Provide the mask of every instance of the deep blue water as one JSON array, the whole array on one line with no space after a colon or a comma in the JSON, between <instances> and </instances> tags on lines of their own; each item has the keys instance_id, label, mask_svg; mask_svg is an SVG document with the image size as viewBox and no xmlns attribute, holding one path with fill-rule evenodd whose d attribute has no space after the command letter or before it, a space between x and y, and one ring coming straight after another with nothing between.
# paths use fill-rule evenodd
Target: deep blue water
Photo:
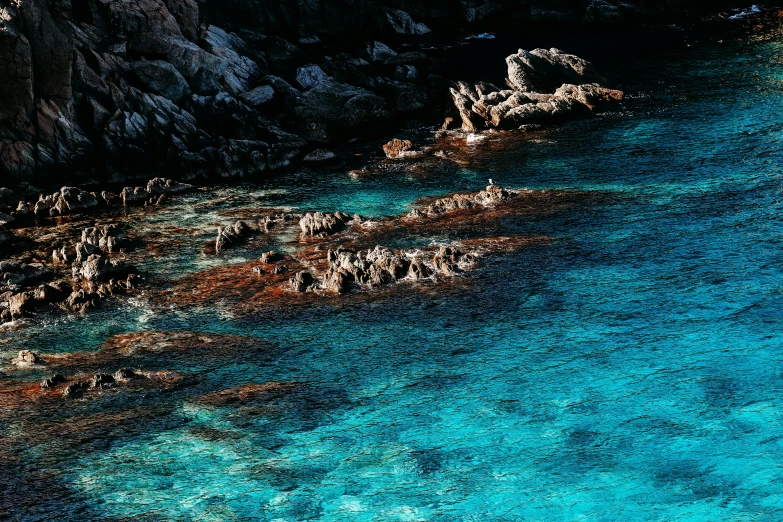
<instances>
[{"instance_id":1,"label":"deep blue water","mask_svg":"<svg viewBox=\"0 0 783 522\"><path fill-rule=\"evenodd\" d=\"M238 318L225 311L188 312L128 304L18 332L2 348L7 358L23 347L45 352L94 350L110 335L143 329L188 330L251 336L279 347L270 357L167 364L224 387L279 380L306 383L311 398L287 403L274 415L240 415L233 407L209 408L171 396L166 417L137 431L69 449L31 442L22 453L26 468L55 474L57 502L18 510L17 519L36 519L73 510L83 519L145 518L152 520L604 520L783 520L783 240L783 147L783 42L775 25L747 36L611 65L630 97L622 111L561 125L533 141L495 135L475 144L473 159L455 172L328 178L307 172L263 186L228 187L225 192L261 205L355 212L377 217L405 212L418 197L481 187L487 177L511 187L570 190L601 195L564 212L509 222L519 233L552 236L556 241L491 258L456 291L431 289L378 302L349 302L342 307ZM158 261L154 268L171 274L207 267L195 248ZM185 198L149 222L182 219L192 201ZM25 421L3 425L9 446ZM188 223L207 228L210 217L193 215Z\"/></svg>"}]
</instances>

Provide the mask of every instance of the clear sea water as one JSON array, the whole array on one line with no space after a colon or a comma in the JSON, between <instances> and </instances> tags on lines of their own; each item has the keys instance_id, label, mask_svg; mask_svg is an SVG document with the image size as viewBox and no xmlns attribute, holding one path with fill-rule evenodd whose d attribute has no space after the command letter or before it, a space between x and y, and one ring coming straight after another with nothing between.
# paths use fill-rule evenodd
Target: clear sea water
<instances>
[{"instance_id":1,"label":"clear sea water","mask_svg":"<svg viewBox=\"0 0 783 522\"><path fill-rule=\"evenodd\" d=\"M276 347L268 357L243 356L215 360L161 359L159 367L197 373L205 390L273 381L304 383L305 398L285 401L271 414L246 414L233 407L201 407L175 393L153 399L163 413L135 429L105 431L75 443L36 439L36 428L21 415L2 424L4 510L15 520L198 520L451 521L536 520L783 521L783 113L783 40L776 22L744 35L606 65L630 96L624 110L557 126L535 141L496 136L474 144L473 160L455 171L354 177L301 173L260 186L230 187L225 193L261 205L356 212L372 217L399 214L419 197L482 187L487 177L509 187L568 190L601 195L564 212L510 221L505 225L518 233L556 238L554 242L491 258L456 291L429 290L383 300L235 318L220 310L182 311L120 303L79 319L62 319L9 335L2 348L5 358L26 347L43 353L94 350L111 335L142 330L183 330L248 336ZM172 274L206 267L195 247L158 261L155 269ZM193 196L179 201L144 226L187 215ZM192 214L187 223L205 228L210 219ZM57 422L69 422L68 407L53 414Z\"/></svg>"}]
</instances>

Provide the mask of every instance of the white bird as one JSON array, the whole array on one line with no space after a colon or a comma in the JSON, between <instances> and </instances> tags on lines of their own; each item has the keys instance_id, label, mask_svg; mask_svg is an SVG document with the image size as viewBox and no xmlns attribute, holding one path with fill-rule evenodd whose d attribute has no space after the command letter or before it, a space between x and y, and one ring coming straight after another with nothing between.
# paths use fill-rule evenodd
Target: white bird
<instances>
[{"instance_id":1,"label":"white bird","mask_svg":"<svg viewBox=\"0 0 783 522\"><path fill-rule=\"evenodd\" d=\"M490 186L493 185L494 185L494 181L490 178L488 181Z\"/></svg>"}]
</instances>

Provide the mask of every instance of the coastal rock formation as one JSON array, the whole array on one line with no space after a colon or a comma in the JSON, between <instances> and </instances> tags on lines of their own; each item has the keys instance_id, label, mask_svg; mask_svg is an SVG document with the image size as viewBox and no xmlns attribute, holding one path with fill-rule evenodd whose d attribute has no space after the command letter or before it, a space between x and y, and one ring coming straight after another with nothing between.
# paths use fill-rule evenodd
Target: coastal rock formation
<instances>
[{"instance_id":1,"label":"coastal rock formation","mask_svg":"<svg viewBox=\"0 0 783 522\"><path fill-rule=\"evenodd\" d=\"M463 130L471 132L486 128L511 128L552 118L565 116L580 110L591 111L603 103L622 100L623 92L600 86L607 81L600 75L592 64L578 57L553 49L536 49L529 52L523 49L505 59L508 67L507 90L485 82L474 84L459 82L450 91L454 105L460 116Z\"/></svg>"},{"instance_id":2,"label":"coastal rock formation","mask_svg":"<svg viewBox=\"0 0 783 522\"><path fill-rule=\"evenodd\" d=\"M108 259L102 255L92 254L81 265L75 264L73 268L74 278L92 282L99 281L109 281L110 279L122 276L126 276L131 272L136 270L132 267L120 261Z\"/></svg>"},{"instance_id":3,"label":"coastal rock formation","mask_svg":"<svg viewBox=\"0 0 783 522\"><path fill-rule=\"evenodd\" d=\"M380 244L371 249L357 252L341 247L327 252L328 268L317 278L307 271L299 272L290 282L291 289L296 292L323 290L343 295L354 289L372 289L405 279L416 281L436 275L452 276L476 266L477 259L476 254L466 253L453 246L441 247L433 256L420 250L402 251L394 251Z\"/></svg>"},{"instance_id":4,"label":"coastal rock formation","mask_svg":"<svg viewBox=\"0 0 783 522\"><path fill-rule=\"evenodd\" d=\"M477 207L486 207L515 198L518 194L495 185L489 185L483 190L476 193L458 193L438 199L425 207L412 210L408 215L409 218L415 218L430 217L460 209L465 210L473 209Z\"/></svg>"},{"instance_id":5,"label":"coastal rock formation","mask_svg":"<svg viewBox=\"0 0 783 522\"><path fill-rule=\"evenodd\" d=\"M319 212L311 213L307 213L301 218L299 223L301 230L303 236L327 236L344 230L346 224L354 218L345 213L339 211L334 213L325 213Z\"/></svg>"},{"instance_id":6,"label":"coastal rock formation","mask_svg":"<svg viewBox=\"0 0 783 522\"><path fill-rule=\"evenodd\" d=\"M244 176L281 168L301 157L305 147L295 147L283 132L313 144L357 138L402 114L429 108L438 110L449 94L425 47L417 49L416 44L437 37L460 38L454 28L464 28L465 35L482 31L521 30L541 22L561 25L564 30L585 25L605 26L682 18L705 8L717 10L725 1L641 0L540 0L522 3L514 0L393 2L389 0L322 0L265 2L258 0L144 0L140 2L84 0L74 3L23 0L3 6L0 22L0 178L13 186L24 181L47 185L60 178L119 182L164 171L177 178ZM530 121L567 108L574 97L553 91L564 83L582 86L598 81L595 77L567 78L552 89L525 89L526 79L511 75L512 89L495 89L495 98L504 98L506 90L552 96L517 99L505 105L539 105L538 110L527 109L496 117L495 126ZM497 106L497 99L480 100L489 93L465 87L454 102L468 114L476 103ZM517 66L523 70L528 61L538 71L540 59L519 55ZM333 41L344 41L354 54L332 48ZM593 91L583 97L601 98L614 95ZM476 122L493 121L489 116L476 115ZM53 201L41 205L41 213L54 207Z\"/></svg>"},{"instance_id":7,"label":"coastal rock formation","mask_svg":"<svg viewBox=\"0 0 783 522\"><path fill-rule=\"evenodd\" d=\"M39 201L36 202L33 209L34 215L54 216L67 214L96 208L99 204L98 198L93 194L75 187L63 187L60 191L50 195L40 197Z\"/></svg>"},{"instance_id":8,"label":"coastal rock formation","mask_svg":"<svg viewBox=\"0 0 783 522\"><path fill-rule=\"evenodd\" d=\"M116 252L121 248L129 246L131 242L122 226L115 224L106 225L86 228L82 232L81 243L91 245L107 253L112 253Z\"/></svg>"},{"instance_id":9,"label":"coastal rock formation","mask_svg":"<svg viewBox=\"0 0 783 522\"><path fill-rule=\"evenodd\" d=\"M219 253L228 246L243 240L253 232L253 230L245 221L239 220L234 225L225 227L218 227L217 237L215 243L215 252Z\"/></svg>"}]
</instances>

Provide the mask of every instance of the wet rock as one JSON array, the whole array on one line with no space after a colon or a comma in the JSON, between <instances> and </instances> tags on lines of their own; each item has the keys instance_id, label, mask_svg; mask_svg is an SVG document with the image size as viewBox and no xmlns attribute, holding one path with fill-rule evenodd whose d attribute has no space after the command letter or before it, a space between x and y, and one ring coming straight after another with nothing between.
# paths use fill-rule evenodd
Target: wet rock
<instances>
[{"instance_id":1,"label":"wet rock","mask_svg":"<svg viewBox=\"0 0 783 522\"><path fill-rule=\"evenodd\" d=\"M273 400L288 396L292 393L301 390L302 385L297 383L269 382L262 384L252 384L246 385L236 388L226 389L200 396L194 401L199 404L211 406L216 406L265 404Z\"/></svg>"},{"instance_id":2,"label":"wet rock","mask_svg":"<svg viewBox=\"0 0 783 522\"><path fill-rule=\"evenodd\" d=\"M95 374L92 378L90 382L90 388L103 388L108 387L112 385L116 382L114 376L107 374Z\"/></svg>"},{"instance_id":3,"label":"wet rock","mask_svg":"<svg viewBox=\"0 0 783 522\"><path fill-rule=\"evenodd\" d=\"M383 145L383 149L386 157L390 159L397 159L405 156L406 154L413 146L412 142L408 140L395 139L396 138Z\"/></svg>"},{"instance_id":4,"label":"wet rock","mask_svg":"<svg viewBox=\"0 0 783 522\"><path fill-rule=\"evenodd\" d=\"M90 309L98 306L100 300L100 296L94 292L85 291L84 289L73 291L63 304L63 306L67 311L74 312L85 312Z\"/></svg>"},{"instance_id":5,"label":"wet rock","mask_svg":"<svg viewBox=\"0 0 783 522\"><path fill-rule=\"evenodd\" d=\"M25 367L44 364L44 361L36 353L29 350L21 350L18 355L11 363L19 367Z\"/></svg>"},{"instance_id":6,"label":"wet rock","mask_svg":"<svg viewBox=\"0 0 783 522\"><path fill-rule=\"evenodd\" d=\"M292 288L295 292L304 292L310 290L312 290L315 283L313 276L309 272L305 271L300 271L290 280L290 284Z\"/></svg>"},{"instance_id":7,"label":"wet rock","mask_svg":"<svg viewBox=\"0 0 783 522\"><path fill-rule=\"evenodd\" d=\"M133 369L123 368L114 373L113 377L115 381L124 381L132 379L137 376Z\"/></svg>"},{"instance_id":8,"label":"wet rock","mask_svg":"<svg viewBox=\"0 0 783 522\"><path fill-rule=\"evenodd\" d=\"M233 225L225 227L218 227L217 237L215 243L215 252L218 253L232 245L244 240L256 231L249 226L247 222L240 220Z\"/></svg>"},{"instance_id":9,"label":"wet rock","mask_svg":"<svg viewBox=\"0 0 783 522\"><path fill-rule=\"evenodd\" d=\"M90 383L86 382L72 382L67 385L64 389L62 393L63 397L71 397L71 398L83 395L90 387Z\"/></svg>"},{"instance_id":10,"label":"wet rock","mask_svg":"<svg viewBox=\"0 0 783 522\"><path fill-rule=\"evenodd\" d=\"M324 213L318 212L305 214L301 219L299 223L303 236L327 236L344 230L345 226L352 218L347 214L338 211L334 213Z\"/></svg>"},{"instance_id":11,"label":"wet rock","mask_svg":"<svg viewBox=\"0 0 783 522\"><path fill-rule=\"evenodd\" d=\"M42 389L46 389L55 387L60 384L67 382L67 380L62 374L56 374L51 377L46 379L41 382L40 386Z\"/></svg>"},{"instance_id":12,"label":"wet rock","mask_svg":"<svg viewBox=\"0 0 783 522\"><path fill-rule=\"evenodd\" d=\"M409 217L416 218L420 218L424 216L433 216L457 210L466 210L473 209L477 207L484 207L507 201L517 196L516 193L507 190L495 185L489 185L486 189L476 193L460 193L438 199L423 209L415 209L409 213Z\"/></svg>"},{"instance_id":13,"label":"wet rock","mask_svg":"<svg viewBox=\"0 0 783 522\"><path fill-rule=\"evenodd\" d=\"M432 271L430 269L423 261L420 257L415 257L411 260L408 272L407 277L415 281L428 278L432 275Z\"/></svg>"},{"instance_id":14,"label":"wet rock","mask_svg":"<svg viewBox=\"0 0 783 522\"><path fill-rule=\"evenodd\" d=\"M74 266L74 275L82 278L87 281L108 281L111 277L125 276L135 269L119 261L108 259L102 255L92 254L79 266Z\"/></svg>"},{"instance_id":15,"label":"wet rock","mask_svg":"<svg viewBox=\"0 0 783 522\"><path fill-rule=\"evenodd\" d=\"M71 291L70 285L64 281L58 281L60 282L49 283L38 286L34 291L33 295L34 299L40 303L45 304L60 302L67 298Z\"/></svg>"},{"instance_id":16,"label":"wet rock","mask_svg":"<svg viewBox=\"0 0 783 522\"><path fill-rule=\"evenodd\" d=\"M85 245L91 245L106 253L112 253L116 252L121 248L129 246L131 242L124 229L121 225L113 224L99 226L86 228L82 232L81 239L81 243Z\"/></svg>"},{"instance_id":17,"label":"wet rock","mask_svg":"<svg viewBox=\"0 0 783 522\"><path fill-rule=\"evenodd\" d=\"M471 254L466 254L455 247L447 246L440 248L433 258L433 265L436 270L447 276L453 276L474 265L476 261L475 257Z\"/></svg>"},{"instance_id":18,"label":"wet rock","mask_svg":"<svg viewBox=\"0 0 783 522\"><path fill-rule=\"evenodd\" d=\"M11 233L3 231L0 231L0 248L4 248L7 247L12 244L13 239L13 235Z\"/></svg>"},{"instance_id":19,"label":"wet rock","mask_svg":"<svg viewBox=\"0 0 783 522\"><path fill-rule=\"evenodd\" d=\"M282 258L276 251L269 251L262 254L260 258L260 261L265 264L269 264L274 263Z\"/></svg>"},{"instance_id":20,"label":"wet rock","mask_svg":"<svg viewBox=\"0 0 783 522\"><path fill-rule=\"evenodd\" d=\"M46 196L42 195L34 207L34 213L38 216L50 216L63 215L93 209L99 205L98 199L94 195L76 187L63 187L59 192Z\"/></svg>"},{"instance_id":21,"label":"wet rock","mask_svg":"<svg viewBox=\"0 0 783 522\"><path fill-rule=\"evenodd\" d=\"M166 194L166 195L177 194L188 192L195 190L195 188L192 184L183 183L167 178L156 177L152 179L147 183L146 190L147 194L154 196Z\"/></svg>"}]
</instances>

